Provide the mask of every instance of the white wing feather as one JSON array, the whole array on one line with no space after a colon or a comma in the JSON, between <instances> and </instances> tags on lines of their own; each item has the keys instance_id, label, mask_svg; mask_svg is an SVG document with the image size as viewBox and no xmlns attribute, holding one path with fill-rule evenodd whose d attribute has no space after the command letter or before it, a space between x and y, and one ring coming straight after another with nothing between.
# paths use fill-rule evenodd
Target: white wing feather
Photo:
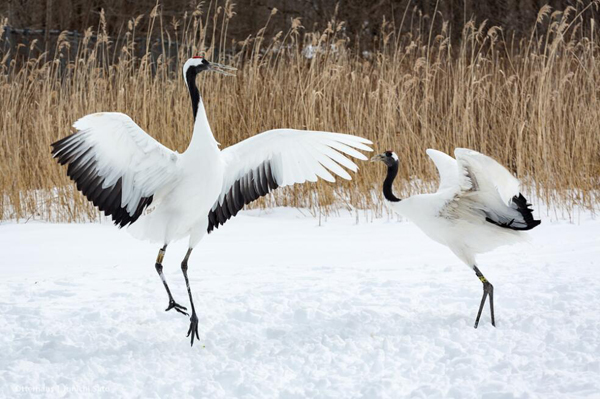
<instances>
[{"instance_id":1,"label":"white wing feather","mask_svg":"<svg viewBox=\"0 0 600 399\"><path fill-rule=\"evenodd\" d=\"M85 154L82 164L89 163L95 163L97 175L104 178L101 189L112 187L121 179L121 205L131 216L136 210L141 198L150 196L165 185L176 180L179 175L179 169L178 164L179 154L167 148L146 133L127 115L120 113L94 113L86 116L75 122L73 126L78 132L66 139L65 145L54 156L60 156L61 152L76 150L78 154Z\"/></svg>"},{"instance_id":2,"label":"white wing feather","mask_svg":"<svg viewBox=\"0 0 600 399\"><path fill-rule=\"evenodd\" d=\"M432 149L428 149L425 151L434 163L438 171L440 177L439 188L438 190L443 190L449 188L454 188L458 186L458 170L456 160L450 156L440 151Z\"/></svg>"},{"instance_id":3,"label":"white wing feather","mask_svg":"<svg viewBox=\"0 0 600 399\"><path fill-rule=\"evenodd\" d=\"M468 191L472 187L470 179L467 177L467 173L464 168L460 168L456 160L447 154L437 150L431 149L427 149L426 152L435 164L439 174L440 178L438 193L447 191L449 199L461 191Z\"/></svg>"},{"instance_id":4,"label":"white wing feather","mask_svg":"<svg viewBox=\"0 0 600 399\"><path fill-rule=\"evenodd\" d=\"M509 205L514 196L518 196L520 191L519 182L507 169L492 158L470 149L457 148L455 151L455 156L459 166L459 169L468 170L478 187L478 191L485 193L490 193L497 192L505 205Z\"/></svg>"},{"instance_id":5,"label":"white wing feather","mask_svg":"<svg viewBox=\"0 0 600 399\"><path fill-rule=\"evenodd\" d=\"M319 178L332 182L335 181L333 174L351 181L350 176L343 167L355 172L359 169L356 164L347 158L348 155L361 160L367 160L366 156L356 150L373 151L367 144L372 144L369 140L355 136L328 132L287 129L277 129L261 133L223 150L222 155L226 164L226 168L223 186L218 203L222 204L223 198L235 182L243 176L256 169L266 161L270 162L274 179L280 187L308 181L315 182Z\"/></svg>"}]
</instances>

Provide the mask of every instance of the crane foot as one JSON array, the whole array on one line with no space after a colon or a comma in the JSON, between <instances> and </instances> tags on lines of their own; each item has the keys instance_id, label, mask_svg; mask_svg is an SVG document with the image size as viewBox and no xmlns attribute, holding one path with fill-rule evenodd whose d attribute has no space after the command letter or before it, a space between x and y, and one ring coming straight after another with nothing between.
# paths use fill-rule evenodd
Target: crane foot
<instances>
[{"instance_id":1,"label":"crane foot","mask_svg":"<svg viewBox=\"0 0 600 399\"><path fill-rule=\"evenodd\" d=\"M170 311L168 310L174 309L178 312L187 316L189 316L190 315L186 312L187 308L177 303L171 298L168 306L165 310L166 311Z\"/></svg>"},{"instance_id":2,"label":"crane foot","mask_svg":"<svg viewBox=\"0 0 600 399\"><path fill-rule=\"evenodd\" d=\"M199 341L198 324L198 320L197 316L195 312L193 312L191 317L190 320L190 326L187 335L189 338L191 334L191 346L193 346L194 341L194 337L196 337Z\"/></svg>"}]
</instances>

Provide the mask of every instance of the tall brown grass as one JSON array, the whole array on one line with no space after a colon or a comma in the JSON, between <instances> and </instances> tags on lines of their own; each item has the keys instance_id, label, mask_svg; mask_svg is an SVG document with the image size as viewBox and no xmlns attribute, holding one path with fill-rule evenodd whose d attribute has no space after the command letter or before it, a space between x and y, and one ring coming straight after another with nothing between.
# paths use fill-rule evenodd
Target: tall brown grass
<instances>
[{"instance_id":1,"label":"tall brown grass","mask_svg":"<svg viewBox=\"0 0 600 399\"><path fill-rule=\"evenodd\" d=\"M74 48L63 34L53 53L7 63L8 53L0 55L4 60L0 67L0 123L2 130L0 153L0 220L37 218L56 221L78 221L99 216L68 180L64 170L50 158L49 144L68 134L74 120L96 111L119 111L129 114L143 129L170 148L183 152L192 134L192 115L187 92L179 68L188 57L203 52L207 58L238 67L236 78L204 73L198 80L216 138L224 147L270 128L285 127L343 132L371 138L376 151L394 149L402 160L397 190L404 195L433 188L438 174L424 152L429 146L451 153L455 147L468 147L492 156L515 173L524 182L524 190L551 206L569 210L576 206L597 209L600 180L600 70L598 37L593 20L590 34L582 35L580 11L570 8L562 12L543 7L528 39L507 38L500 28L472 22L452 41L445 25L436 33L425 25L430 20L407 10L404 20L395 25L383 21L383 34L370 53L358 54L344 34L344 23L334 21L321 31L304 33L300 18L292 21L289 30L267 38L260 32L242 43L228 41L227 26L236 22L231 2L221 5L211 3L209 10L194 10L179 21L163 18L158 6L148 15L132 19L120 40L108 38L101 26L86 31L84 39ZM307 206L318 212L340 206L382 211L377 195L384 173L380 166L362 162L353 182L296 186L265 199L261 205ZM137 57L135 27L141 18L149 18L152 29L147 38L162 37L157 58L155 46L141 49L145 56Z\"/></svg>"}]
</instances>

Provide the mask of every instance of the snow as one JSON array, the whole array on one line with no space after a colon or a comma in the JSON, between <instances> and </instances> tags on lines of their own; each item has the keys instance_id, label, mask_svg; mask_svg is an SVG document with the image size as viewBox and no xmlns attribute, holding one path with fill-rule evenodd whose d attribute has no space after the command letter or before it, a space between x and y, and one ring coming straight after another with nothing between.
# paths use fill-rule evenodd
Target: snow
<instances>
[{"instance_id":1,"label":"snow","mask_svg":"<svg viewBox=\"0 0 600 399\"><path fill-rule=\"evenodd\" d=\"M109 224L5 223L0 226L0 397L30 397L327 398L600 398L600 221L584 213L576 224L544 218L542 225L531 232L532 242L498 249L478 258L481 270L494 285L497 328L491 327L487 306L478 329L472 327L482 292L481 282L448 249L428 239L411 223L385 219L365 220L364 215L345 214L320 221L293 209L246 211L203 240L190 259L190 277L200 324L200 341L191 348L186 334L190 320L174 311L166 312L167 296L153 265L159 248L136 240ZM164 263L165 274L177 302L189 306L179 264L186 250L185 240L169 246Z\"/></svg>"}]
</instances>

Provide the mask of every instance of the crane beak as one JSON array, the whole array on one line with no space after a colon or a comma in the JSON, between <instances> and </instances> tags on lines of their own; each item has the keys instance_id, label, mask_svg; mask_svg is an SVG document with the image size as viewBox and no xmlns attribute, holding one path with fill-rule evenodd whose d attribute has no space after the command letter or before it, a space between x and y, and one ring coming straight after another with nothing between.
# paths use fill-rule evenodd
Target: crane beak
<instances>
[{"instance_id":1,"label":"crane beak","mask_svg":"<svg viewBox=\"0 0 600 399\"><path fill-rule=\"evenodd\" d=\"M237 76L232 72L237 71L237 68L225 65L212 62L211 62L209 66L209 70L215 72L228 76Z\"/></svg>"},{"instance_id":2,"label":"crane beak","mask_svg":"<svg viewBox=\"0 0 600 399\"><path fill-rule=\"evenodd\" d=\"M373 156L370 160L372 162L383 161L384 158L385 160L385 155L383 154Z\"/></svg>"}]
</instances>

